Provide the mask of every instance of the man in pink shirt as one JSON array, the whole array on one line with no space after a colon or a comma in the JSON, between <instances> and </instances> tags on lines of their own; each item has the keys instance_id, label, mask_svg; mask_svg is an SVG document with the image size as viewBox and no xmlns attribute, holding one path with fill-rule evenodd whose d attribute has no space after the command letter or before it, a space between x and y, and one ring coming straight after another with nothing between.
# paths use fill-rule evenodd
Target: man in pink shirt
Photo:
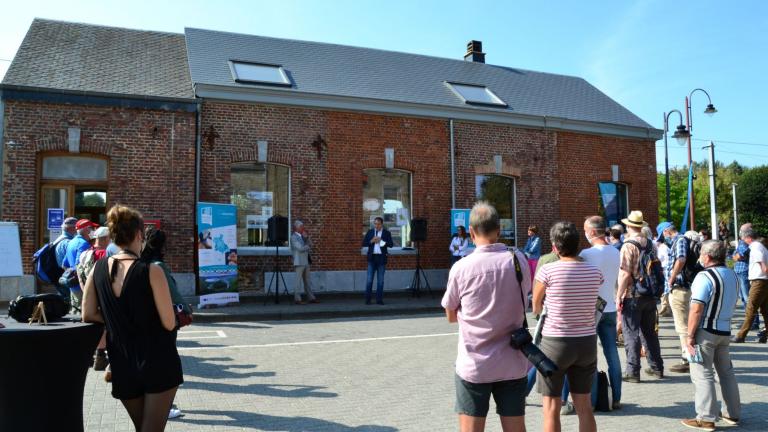
<instances>
[{"instance_id":1,"label":"man in pink shirt","mask_svg":"<svg viewBox=\"0 0 768 432\"><path fill-rule=\"evenodd\" d=\"M484 202L477 202L470 213L470 235L476 247L475 251L456 263L450 270L446 292L442 301L449 322L459 322L458 354L456 361L456 410L459 415L460 431L465 432L484 431L491 393L493 394L504 432L525 431L524 417L528 362L522 352L509 345L512 332L522 326L528 295L531 290L531 277L525 256L521 252L510 253L505 245L497 242L499 234L499 216L495 208ZM516 258L521 268L522 283L519 284L514 262Z\"/></svg>"}]
</instances>

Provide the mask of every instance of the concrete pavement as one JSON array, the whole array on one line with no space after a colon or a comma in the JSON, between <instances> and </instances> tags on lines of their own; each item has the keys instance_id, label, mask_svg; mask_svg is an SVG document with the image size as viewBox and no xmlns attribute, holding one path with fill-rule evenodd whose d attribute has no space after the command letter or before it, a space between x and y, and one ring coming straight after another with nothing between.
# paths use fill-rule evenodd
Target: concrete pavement
<instances>
[{"instance_id":1,"label":"concrete pavement","mask_svg":"<svg viewBox=\"0 0 768 432\"><path fill-rule=\"evenodd\" d=\"M375 317L263 322L225 322L196 324L180 332L178 344L183 363L186 381L175 400L186 416L169 422L167 431L368 431L381 432L404 431L457 431L456 417L453 411L453 363L456 355L457 327L447 322L441 313L431 315ZM598 428L607 431L683 431L680 418L693 416L693 387L687 374L669 374L663 380L645 379L639 384L624 384L623 410L597 414ZM739 381L743 408L743 422L739 431L767 431L768 368L765 364L767 346L753 343L732 346L733 359ZM91 371L88 376L84 402L86 431L126 431L133 430L124 408L109 395L110 386L103 382L101 373ZM663 353L669 366L679 355L671 319L662 319L661 331ZM541 397L534 392L528 399L526 424L531 431L541 430ZM571 415L562 417L564 431L577 430L577 417ZM501 431L497 418L491 413L486 431ZM736 430L720 424L722 430ZM600 368L606 369L601 357Z\"/></svg>"}]
</instances>

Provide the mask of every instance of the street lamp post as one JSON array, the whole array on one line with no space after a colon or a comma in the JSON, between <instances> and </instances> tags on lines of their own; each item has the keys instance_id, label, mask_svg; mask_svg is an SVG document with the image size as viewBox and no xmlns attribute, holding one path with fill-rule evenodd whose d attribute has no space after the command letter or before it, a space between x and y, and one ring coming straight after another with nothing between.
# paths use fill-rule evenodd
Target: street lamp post
<instances>
[{"instance_id":1,"label":"street lamp post","mask_svg":"<svg viewBox=\"0 0 768 432\"><path fill-rule=\"evenodd\" d=\"M673 113L677 113L680 118L680 123L672 137L678 140L678 144L683 145L691 135L683 124L682 113L677 110L673 110L667 113L664 113L664 136L665 158L665 175L666 197L666 220L671 222L670 191L670 179L669 174L668 151L667 138L669 127L669 116Z\"/></svg>"},{"instance_id":2,"label":"street lamp post","mask_svg":"<svg viewBox=\"0 0 768 432\"><path fill-rule=\"evenodd\" d=\"M686 111L686 122L688 130L690 134L687 141L688 159L688 166L690 171L692 167L691 138L692 134L692 117L691 102L692 96L695 92L700 91L704 93L707 97L709 102L704 112L706 114L710 116L717 112L717 111L713 105L709 94L704 90L700 88L693 89L685 99ZM691 230L695 230L695 205L693 189L692 187L689 199L689 205L690 227Z\"/></svg>"},{"instance_id":3,"label":"street lamp post","mask_svg":"<svg viewBox=\"0 0 768 432\"><path fill-rule=\"evenodd\" d=\"M734 216L734 237L738 244L739 237L738 214L737 210L737 206L736 189L737 183L732 183L733 210Z\"/></svg>"}]
</instances>

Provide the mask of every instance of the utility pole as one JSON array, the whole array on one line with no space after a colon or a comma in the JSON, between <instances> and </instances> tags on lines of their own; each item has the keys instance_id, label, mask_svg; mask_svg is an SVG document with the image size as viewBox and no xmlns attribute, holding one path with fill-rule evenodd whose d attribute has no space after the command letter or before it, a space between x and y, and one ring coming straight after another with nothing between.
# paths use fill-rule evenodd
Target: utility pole
<instances>
[{"instance_id":1,"label":"utility pole","mask_svg":"<svg viewBox=\"0 0 768 432\"><path fill-rule=\"evenodd\" d=\"M714 145L713 141L710 141L710 145L701 148L709 148L709 154L710 158L709 163L709 173L710 195L711 232L712 239L717 241L719 236L717 228L718 226L717 222L716 203L715 174L715 166Z\"/></svg>"},{"instance_id":2,"label":"utility pole","mask_svg":"<svg viewBox=\"0 0 768 432\"><path fill-rule=\"evenodd\" d=\"M733 210L734 216L734 236L738 245L739 235L738 214L737 210L737 206L736 189L737 183L732 183Z\"/></svg>"}]
</instances>

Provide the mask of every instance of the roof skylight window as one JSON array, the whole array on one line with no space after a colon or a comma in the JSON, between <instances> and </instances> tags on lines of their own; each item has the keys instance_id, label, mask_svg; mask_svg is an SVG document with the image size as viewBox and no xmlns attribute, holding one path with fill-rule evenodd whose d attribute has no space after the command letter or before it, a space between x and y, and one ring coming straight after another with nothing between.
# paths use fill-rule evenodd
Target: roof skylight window
<instances>
[{"instance_id":1,"label":"roof skylight window","mask_svg":"<svg viewBox=\"0 0 768 432\"><path fill-rule=\"evenodd\" d=\"M507 107L507 104L485 86L455 83L448 82L448 87L468 104L483 105L501 107Z\"/></svg>"},{"instance_id":2,"label":"roof skylight window","mask_svg":"<svg viewBox=\"0 0 768 432\"><path fill-rule=\"evenodd\" d=\"M278 65L246 62L232 60L230 63L231 72L235 82L244 83L265 84L283 86L291 86L291 82L282 66Z\"/></svg>"}]
</instances>

